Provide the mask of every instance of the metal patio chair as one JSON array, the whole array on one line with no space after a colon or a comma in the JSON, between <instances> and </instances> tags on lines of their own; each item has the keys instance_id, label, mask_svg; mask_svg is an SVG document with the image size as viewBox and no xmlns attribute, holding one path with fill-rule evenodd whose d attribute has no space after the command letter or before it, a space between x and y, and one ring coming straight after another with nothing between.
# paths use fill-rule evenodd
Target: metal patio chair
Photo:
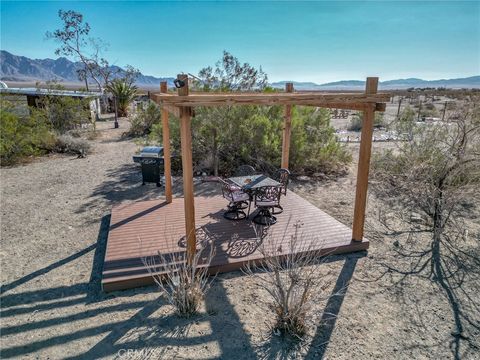
<instances>
[{"instance_id":1,"label":"metal patio chair","mask_svg":"<svg viewBox=\"0 0 480 360\"><path fill-rule=\"evenodd\" d=\"M239 187L220 179L220 182L222 186L222 194L225 199L229 201L228 209L223 215L225 219L232 220L241 220L249 217L250 211L250 207L251 203L249 194L248 194L243 191ZM248 205L248 210L247 215L244 211L245 207L243 205L247 203Z\"/></svg>"},{"instance_id":2,"label":"metal patio chair","mask_svg":"<svg viewBox=\"0 0 480 360\"><path fill-rule=\"evenodd\" d=\"M255 168L249 165L242 165L238 167L235 172L235 176L243 176L254 175L256 172Z\"/></svg>"},{"instance_id":3,"label":"metal patio chair","mask_svg":"<svg viewBox=\"0 0 480 360\"><path fill-rule=\"evenodd\" d=\"M290 171L288 169L282 168L280 169L279 169L275 172L274 179L280 183L281 183L281 194L282 194L286 196L288 184L289 184ZM280 204L280 200L279 198L279 203L278 205L274 207L273 214L279 214L283 212L283 208Z\"/></svg>"},{"instance_id":4,"label":"metal patio chair","mask_svg":"<svg viewBox=\"0 0 480 360\"><path fill-rule=\"evenodd\" d=\"M256 189L254 198L255 206L259 209L253 220L256 224L267 226L275 224L277 222L277 218L272 213L274 208L279 206L280 197L282 193L282 188L279 186L265 186Z\"/></svg>"}]
</instances>

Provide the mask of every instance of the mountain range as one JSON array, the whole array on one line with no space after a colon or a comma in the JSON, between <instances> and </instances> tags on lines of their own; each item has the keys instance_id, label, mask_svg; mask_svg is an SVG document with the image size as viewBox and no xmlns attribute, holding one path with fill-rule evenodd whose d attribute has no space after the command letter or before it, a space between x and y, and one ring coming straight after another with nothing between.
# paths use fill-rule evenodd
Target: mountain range
<instances>
[{"instance_id":1,"label":"mountain range","mask_svg":"<svg viewBox=\"0 0 480 360\"><path fill-rule=\"evenodd\" d=\"M436 88L440 87L456 89L457 88L480 88L480 76L474 76L470 77L451 79L429 80L425 80L417 78L398 79L379 82L379 89L386 90L414 88ZM365 81L359 80L344 80L340 81L321 84L317 84L310 82L293 82L295 89L300 90L361 90L365 88ZM290 81L281 81L270 84L273 88L285 88L285 83Z\"/></svg>"},{"instance_id":2,"label":"mountain range","mask_svg":"<svg viewBox=\"0 0 480 360\"><path fill-rule=\"evenodd\" d=\"M64 57L53 59L32 59L27 57L15 55L4 50L0 50L0 80L15 82L29 82L55 80L67 83L79 83L76 70L83 67L80 62L73 62ZM473 76L471 77L454 79L426 80L415 78L400 79L384 81L379 83L379 89L404 89L414 87L418 88L433 87L460 88L480 88L480 76ZM342 81L319 84L312 82L306 82L284 81L274 82L269 85L275 88L284 88L286 82L293 82L296 90L360 90L364 88L366 82L359 80L342 80ZM158 88L160 81L167 81L169 86L173 86L174 77L157 77L141 74L137 79L137 85L149 88ZM124 70L120 67L113 65L110 67L115 72L122 73Z\"/></svg>"},{"instance_id":3,"label":"mountain range","mask_svg":"<svg viewBox=\"0 0 480 360\"><path fill-rule=\"evenodd\" d=\"M29 82L55 80L60 82L75 83L80 83L77 76L77 70L83 68L83 64L79 62L73 62L64 57L53 59L31 59L27 57L14 55L4 50L0 50L0 80L4 81L21 82ZM160 81L167 81L172 87L174 78L170 77L159 78L152 76L140 74L136 81L139 86L153 87L158 88ZM113 73L121 74L125 70L120 67L113 65L109 67Z\"/></svg>"}]
</instances>

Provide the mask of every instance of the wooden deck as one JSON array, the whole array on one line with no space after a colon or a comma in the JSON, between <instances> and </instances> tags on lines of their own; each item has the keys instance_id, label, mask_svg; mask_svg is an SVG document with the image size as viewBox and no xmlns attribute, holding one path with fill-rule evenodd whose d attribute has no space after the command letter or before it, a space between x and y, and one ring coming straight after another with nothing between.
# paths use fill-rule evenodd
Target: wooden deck
<instances>
[{"instance_id":1,"label":"wooden deck","mask_svg":"<svg viewBox=\"0 0 480 360\"><path fill-rule=\"evenodd\" d=\"M183 198L175 198L172 203L168 204L162 200L142 201L113 207L102 276L102 287L105 292L147 285L154 282L142 263L142 258L154 256L159 252L167 254L175 252L185 253L185 227ZM268 239L270 235L276 239L280 254L289 247L286 243L295 230L294 223L299 219L303 224L300 228L302 245L310 251L319 251L323 254L328 253L334 254L366 250L369 244L367 239L361 242L351 242L352 230L294 193L289 191L286 197L282 198L283 213L277 215L278 222L266 230ZM259 244L253 224L250 220L232 221L224 219L222 215L227 201L218 195L195 197L195 218L199 242L207 238L215 245L215 255L211 264L211 272L223 272L239 269L248 261L261 261L262 256L258 249Z\"/></svg>"}]
</instances>

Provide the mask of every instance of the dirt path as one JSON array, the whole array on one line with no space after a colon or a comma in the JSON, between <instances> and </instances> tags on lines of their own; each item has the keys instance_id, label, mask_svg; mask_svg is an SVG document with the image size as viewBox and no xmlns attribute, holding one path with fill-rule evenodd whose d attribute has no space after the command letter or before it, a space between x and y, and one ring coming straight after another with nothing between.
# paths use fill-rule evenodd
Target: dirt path
<instances>
[{"instance_id":1,"label":"dirt path","mask_svg":"<svg viewBox=\"0 0 480 360\"><path fill-rule=\"evenodd\" d=\"M299 353L289 353L277 338L268 339L266 319L272 314L258 306L266 305L266 294L255 287L251 280L237 272L219 276L208 294L203 312L192 321L176 317L171 307L165 304L154 287L104 294L100 291L99 282L111 206L115 203L164 196L154 185L140 186L140 174L130 158L138 146L120 138L126 124L116 131L110 122L99 123L101 136L95 141L94 152L85 159L57 156L41 159L30 164L1 170L1 270L2 291L1 336L2 358L41 359L95 359L99 358L142 359L146 358L247 359L284 357L348 359L397 358L401 359L451 358L452 314L448 303L430 281L420 279L405 284L400 291L385 279L369 282L381 273L380 261L396 261L391 255L392 239L378 237L374 231L377 204L370 200L367 234L373 241L369 253L339 257L327 265L334 272L332 282L326 293L342 291L345 295L317 304L313 310L312 320L325 322L325 326L309 330L312 339ZM350 225L353 206L354 172L334 182L293 184L292 189L335 217ZM474 358L470 352L465 358Z\"/></svg>"}]
</instances>

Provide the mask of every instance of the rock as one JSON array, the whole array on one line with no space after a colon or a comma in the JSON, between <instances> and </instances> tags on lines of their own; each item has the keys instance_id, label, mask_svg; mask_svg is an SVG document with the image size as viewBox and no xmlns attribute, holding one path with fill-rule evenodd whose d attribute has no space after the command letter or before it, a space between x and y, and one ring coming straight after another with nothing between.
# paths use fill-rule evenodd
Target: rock
<instances>
[{"instance_id":1,"label":"rock","mask_svg":"<svg viewBox=\"0 0 480 360\"><path fill-rule=\"evenodd\" d=\"M297 180L300 181L307 182L305 181L309 181L312 179L308 176L305 176L304 175L297 177Z\"/></svg>"}]
</instances>

